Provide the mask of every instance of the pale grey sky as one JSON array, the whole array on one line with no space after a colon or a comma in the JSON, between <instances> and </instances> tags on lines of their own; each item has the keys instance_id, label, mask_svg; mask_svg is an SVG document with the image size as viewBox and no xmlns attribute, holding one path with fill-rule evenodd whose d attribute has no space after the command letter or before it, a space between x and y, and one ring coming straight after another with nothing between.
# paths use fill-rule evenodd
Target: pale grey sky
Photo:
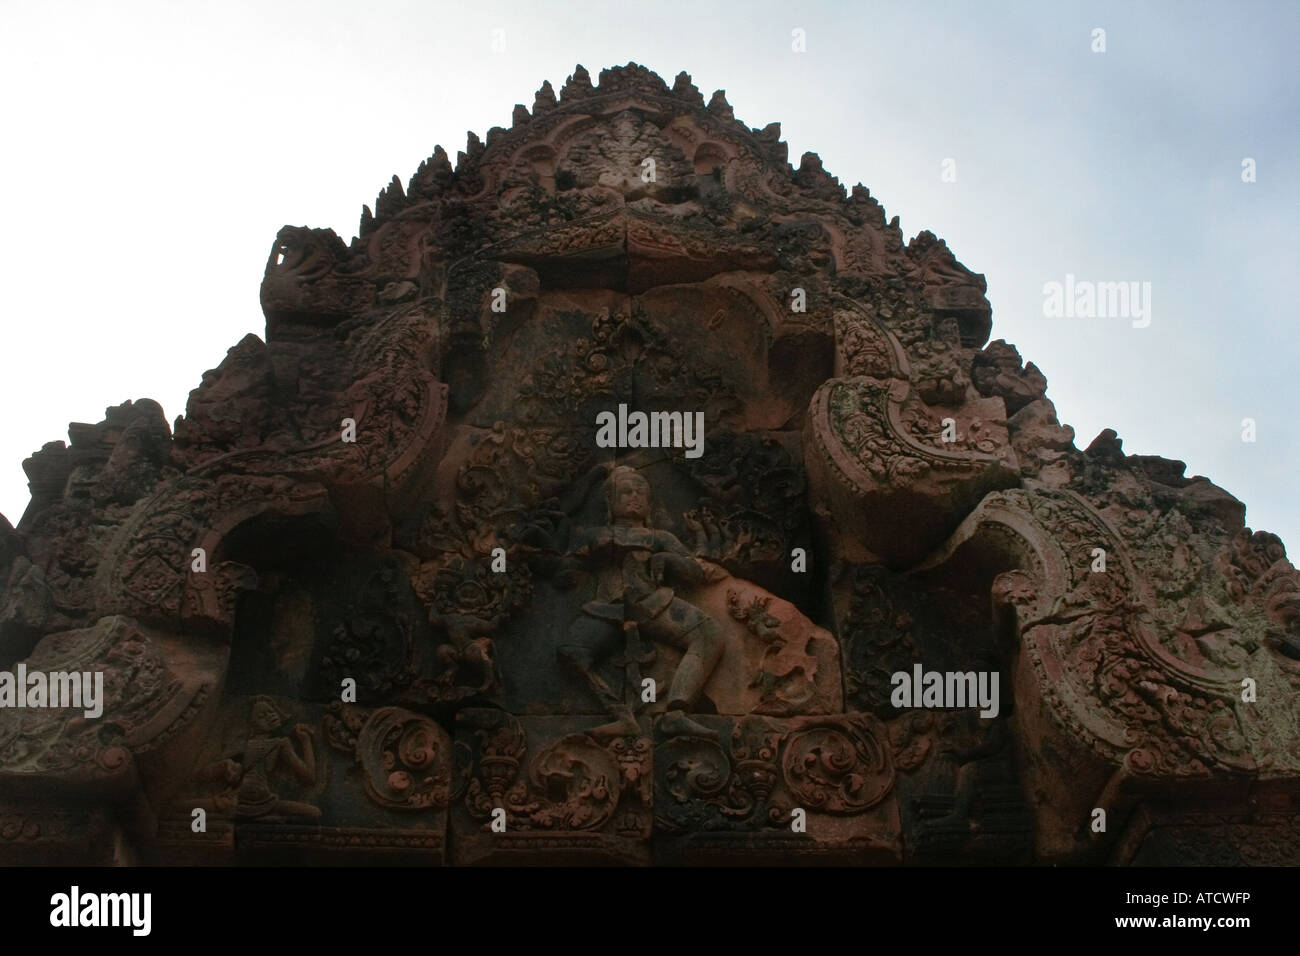
<instances>
[{"instance_id":1,"label":"pale grey sky","mask_svg":"<svg viewBox=\"0 0 1300 956\"><path fill-rule=\"evenodd\" d=\"M1292 488L1300 461L1292 415L1297 406L1297 342L1291 297L1297 271L1300 85L1294 60L1300 4L1285 2L1020 3L610 2L541 5L534 2L149 2L112 3L0 0L0 187L9 222L0 239L4 295L0 305L0 408L0 511L16 524L29 499L20 461L76 421L99 422L107 405L150 396L175 420L192 388L246 332L263 333L257 284L280 225L332 226L348 242L362 209L395 173L405 182L438 142L454 156L468 131L508 125L514 103L529 105L544 78L559 87L578 62L591 71L636 60L670 79L685 68L705 95L724 87L738 117L752 127L780 121L793 159L812 149L844 184L865 183L910 237L925 228L945 238L961 262L988 277L995 330L1044 371L1061 420L1074 426L1083 447L1104 427L1116 428L1127 452L1178 457L1247 503L1247 523L1300 543L1300 512ZM1151 282L1151 326L1140 330L1125 319L1046 319L1044 282L1078 280ZM1257 420L1257 442L1241 442L1241 419ZM1241 182L1243 158L1256 160L1257 182ZM791 50L792 29L806 30L806 53ZM956 183L940 180L943 159L955 159ZM1106 52L1093 53L1092 30L1106 30ZM505 52L492 52L496 29L505 30Z\"/></svg>"}]
</instances>

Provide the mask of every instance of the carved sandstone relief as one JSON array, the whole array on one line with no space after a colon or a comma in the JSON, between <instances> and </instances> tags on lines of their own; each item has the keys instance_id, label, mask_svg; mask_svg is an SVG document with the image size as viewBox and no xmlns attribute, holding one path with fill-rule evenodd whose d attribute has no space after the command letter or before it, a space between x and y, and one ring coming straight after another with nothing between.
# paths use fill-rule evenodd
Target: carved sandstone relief
<instances>
[{"instance_id":1,"label":"carved sandstone relief","mask_svg":"<svg viewBox=\"0 0 1300 956\"><path fill-rule=\"evenodd\" d=\"M929 231L908 239L865 187L845 188L811 152L791 164L777 124L747 128L719 92L706 99L683 72L671 83L633 63L592 77L582 68L452 158L439 146L407 182L392 178L347 244L331 231L286 226L273 240L261 289L265 337L248 336L202 377L173 428L148 399L117 406L27 459L33 501L16 526L0 523L0 669L103 671L104 714L0 708L0 859L196 863L1194 863L1231 839L1234 862L1290 862L1300 767L1300 579L1276 537L1244 527L1244 505L1171 459L1128 455L1110 430L1081 450L1046 396L1045 374L992 332L986 283ZM651 428L601 439L600 416L632 412Z\"/></svg>"}]
</instances>

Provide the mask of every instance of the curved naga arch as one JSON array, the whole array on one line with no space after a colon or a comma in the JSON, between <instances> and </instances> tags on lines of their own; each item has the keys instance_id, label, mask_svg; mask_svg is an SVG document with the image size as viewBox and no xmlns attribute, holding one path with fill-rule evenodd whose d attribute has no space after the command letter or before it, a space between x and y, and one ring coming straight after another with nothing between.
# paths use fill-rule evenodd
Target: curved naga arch
<instances>
[{"instance_id":1,"label":"curved naga arch","mask_svg":"<svg viewBox=\"0 0 1300 956\"><path fill-rule=\"evenodd\" d=\"M1275 611L1293 598L1232 604L1232 557L1252 538L1247 528L1220 551L1217 562L1204 564L1194 586L1183 585L1181 602L1140 567L1128 542L1081 493L1033 484L1028 488L988 494L943 547L914 572L934 576L976 561L984 567L993 604L1009 612L1011 636L1019 646L1016 685L1017 722L1025 752L1032 755L1030 779L1041 795L1040 838L1046 846L1069 847L1092 806L1134 807L1144 794L1167 794L1172 783L1219 778L1243 788L1254 782L1292 779L1300 765L1300 745L1288 732L1300 717L1300 664L1277 642L1292 619ZM1287 561L1267 563L1275 596L1295 595L1300 579ZM1178 609L1217 606L1217 618Z\"/></svg>"}]
</instances>

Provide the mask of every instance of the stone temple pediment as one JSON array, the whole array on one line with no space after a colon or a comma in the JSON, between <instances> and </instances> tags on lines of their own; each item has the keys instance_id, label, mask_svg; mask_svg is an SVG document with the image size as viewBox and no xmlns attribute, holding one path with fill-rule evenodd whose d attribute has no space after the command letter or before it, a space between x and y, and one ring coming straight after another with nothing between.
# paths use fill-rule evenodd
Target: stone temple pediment
<instances>
[{"instance_id":1,"label":"stone temple pediment","mask_svg":"<svg viewBox=\"0 0 1300 956\"><path fill-rule=\"evenodd\" d=\"M285 226L273 242L260 292L267 333L239 341L197 387L173 428L149 399L121 404L25 461L33 501L15 528L0 520L0 666L29 708L0 699L0 859L16 862L380 862L1277 863L1300 857L1300 579L1276 536L1244 527L1244 505L1175 460L1126 454L1111 430L1081 449L1047 397L1045 376L993 331L985 282L928 231L909 241L864 187L844 188L811 152L791 166L778 126L746 128L719 91L707 101L684 72L671 84L633 63L592 78L582 69L451 160L440 146L404 185L394 176L347 245L331 230ZM52 679L34 704L20 673L100 677L99 712L55 699Z\"/></svg>"}]
</instances>

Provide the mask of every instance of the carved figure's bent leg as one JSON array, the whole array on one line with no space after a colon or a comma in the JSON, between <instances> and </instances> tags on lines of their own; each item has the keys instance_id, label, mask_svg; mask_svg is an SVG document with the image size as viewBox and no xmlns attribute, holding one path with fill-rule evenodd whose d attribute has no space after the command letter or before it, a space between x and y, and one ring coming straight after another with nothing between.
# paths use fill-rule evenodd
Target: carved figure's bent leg
<instances>
[{"instance_id":1,"label":"carved figure's bent leg","mask_svg":"<svg viewBox=\"0 0 1300 956\"><path fill-rule=\"evenodd\" d=\"M722 630L713 619L692 605L676 597L671 603L644 628L648 636L685 650L671 681L666 702L667 712L660 728L669 735L686 734L716 738L717 734L685 716L685 712L692 709L723 653L725 646Z\"/></svg>"},{"instance_id":2,"label":"carved figure's bent leg","mask_svg":"<svg viewBox=\"0 0 1300 956\"><path fill-rule=\"evenodd\" d=\"M640 733L634 716L613 688L596 670L597 666L618 650L623 637L621 628L610 621L583 614L571 625L569 637L574 643L560 646L557 651L559 658L575 668L585 680L615 721L587 732L597 736L615 736Z\"/></svg>"}]
</instances>

